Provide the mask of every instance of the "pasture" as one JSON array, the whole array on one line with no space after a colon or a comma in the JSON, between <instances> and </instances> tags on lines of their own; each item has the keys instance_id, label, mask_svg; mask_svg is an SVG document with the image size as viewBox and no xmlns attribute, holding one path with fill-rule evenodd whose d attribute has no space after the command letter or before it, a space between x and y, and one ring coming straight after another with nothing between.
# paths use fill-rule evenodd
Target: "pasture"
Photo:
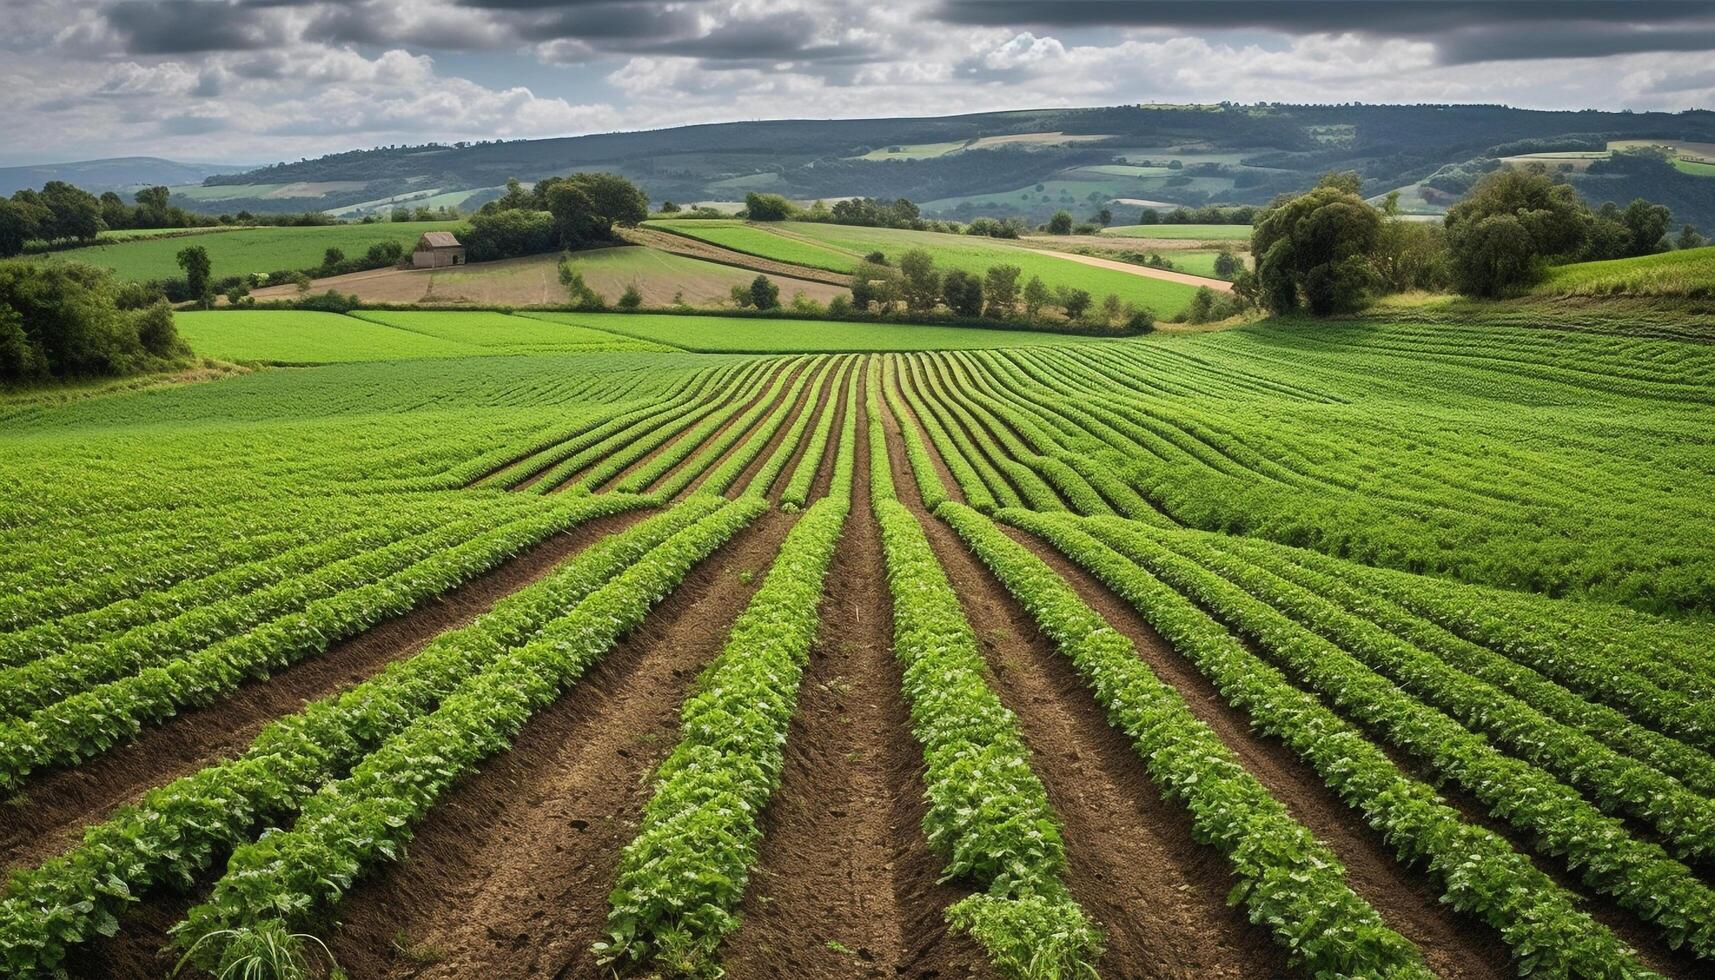
<instances>
[{"instance_id":1,"label":"pasture","mask_svg":"<svg viewBox=\"0 0 1715 980\"><path fill-rule=\"evenodd\" d=\"M1545 282L1536 288L1536 292L1545 294L1594 296L1613 295L1707 298L1715 296L1715 246L1667 252L1631 258L1570 264L1552 267Z\"/></svg>"},{"instance_id":2,"label":"pasture","mask_svg":"<svg viewBox=\"0 0 1715 980\"><path fill-rule=\"evenodd\" d=\"M0 829L0 953L9 976L160 977L190 950L189 972L238 962L279 980L260 948L336 965L350 976L850 975L856 949L876 971L1029 979L1020 958L1073 975L1133 976L1144 962L1189 975L1705 976L1715 953L1708 866L1715 781L1707 627L1715 602L1709 426L1715 410L1715 347L1484 324L1275 321L1219 333L1112 340L915 326L608 314L213 312L179 317L199 352L310 365L60 401L11 400L0 436Z\"/></svg>"}]
</instances>

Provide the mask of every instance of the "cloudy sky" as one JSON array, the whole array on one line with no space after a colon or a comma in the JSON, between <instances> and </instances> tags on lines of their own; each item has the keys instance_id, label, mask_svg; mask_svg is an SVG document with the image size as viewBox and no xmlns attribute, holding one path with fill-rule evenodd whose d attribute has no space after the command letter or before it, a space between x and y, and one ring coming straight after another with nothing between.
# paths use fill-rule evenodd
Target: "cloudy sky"
<instances>
[{"instance_id":1,"label":"cloudy sky","mask_svg":"<svg viewBox=\"0 0 1715 980\"><path fill-rule=\"evenodd\" d=\"M1531 108L1679 109L1715 107L1715 0L916 0L347 0L0 0L1 165L125 155L157 155L192 161L262 163L383 144L551 136L757 118L922 115L1043 106L1232 100L1503 103Z\"/></svg>"}]
</instances>

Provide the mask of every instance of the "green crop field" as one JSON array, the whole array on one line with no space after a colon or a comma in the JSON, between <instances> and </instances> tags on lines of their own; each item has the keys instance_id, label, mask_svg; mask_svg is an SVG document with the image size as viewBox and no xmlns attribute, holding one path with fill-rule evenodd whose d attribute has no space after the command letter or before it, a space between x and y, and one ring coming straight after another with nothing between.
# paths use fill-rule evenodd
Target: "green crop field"
<instances>
[{"instance_id":1,"label":"green crop field","mask_svg":"<svg viewBox=\"0 0 1715 980\"><path fill-rule=\"evenodd\" d=\"M498 313L474 311L367 311L353 316L309 311L233 310L181 313L176 316L181 334L198 354L223 360L280 364L308 364L424 358L470 357L488 354L573 353L585 351L671 349L602 332Z\"/></svg>"},{"instance_id":2,"label":"green crop field","mask_svg":"<svg viewBox=\"0 0 1715 980\"><path fill-rule=\"evenodd\" d=\"M0 765L8 880L0 895L0 969L7 977L151 980L184 958L184 973L294 980L320 975L555 976L831 976L911 974L926 948L1000 980L1134 975L1159 959L1176 974L1257 977L1702 977L1715 961L1715 722L1709 631L1715 612L1715 345L1501 325L1474 311L1461 322L1273 319L1226 331L1101 340L945 327L633 314L245 310L179 314L183 336L210 356L302 365L136 379L147 388L9 391L0 403Z\"/></svg>"},{"instance_id":3,"label":"green crop field","mask_svg":"<svg viewBox=\"0 0 1715 980\"><path fill-rule=\"evenodd\" d=\"M1715 246L1683 251L1673 251L1632 258L1571 264L1551 268L1547 280L1536 289L1541 293L1568 295L1618 295L1708 297L1715 296Z\"/></svg>"},{"instance_id":4,"label":"green crop field","mask_svg":"<svg viewBox=\"0 0 1715 980\"><path fill-rule=\"evenodd\" d=\"M1194 240L1249 240L1252 230L1250 225L1161 224L1147 225L1117 225L1104 229L1100 234L1117 237L1146 238L1169 240L1189 239Z\"/></svg>"},{"instance_id":5,"label":"green crop field","mask_svg":"<svg viewBox=\"0 0 1715 980\"><path fill-rule=\"evenodd\" d=\"M298 227L261 227L211 231L188 241L179 237L137 239L25 257L29 261L80 262L111 269L122 278L139 281L183 277L176 260L179 251L194 244L209 251L214 277L312 269L320 265L327 247L339 247L349 257L361 256L372 244L394 240L409 250L423 232L434 230L457 230L462 223L456 222L387 222Z\"/></svg>"},{"instance_id":6,"label":"green crop field","mask_svg":"<svg viewBox=\"0 0 1715 980\"><path fill-rule=\"evenodd\" d=\"M932 253L941 269L961 269L980 276L993 265L1008 264L1021 268L1024 280L1038 275L1051 287L1082 288L1099 300L1110 293L1166 316L1179 312L1195 292L1194 287L1114 270L1090 266L986 238L941 233L793 221L775 225L689 220L650 224L758 256L842 272L852 271L863 256L878 250L893 261L910 248L923 248Z\"/></svg>"},{"instance_id":7,"label":"green crop field","mask_svg":"<svg viewBox=\"0 0 1715 980\"><path fill-rule=\"evenodd\" d=\"M588 326L617 335L694 351L761 353L804 351L809 352L953 350L1053 346L1109 342L1095 338L1031 330L1003 330L946 326L758 318L731 318L699 315L532 312L524 315L560 323Z\"/></svg>"}]
</instances>

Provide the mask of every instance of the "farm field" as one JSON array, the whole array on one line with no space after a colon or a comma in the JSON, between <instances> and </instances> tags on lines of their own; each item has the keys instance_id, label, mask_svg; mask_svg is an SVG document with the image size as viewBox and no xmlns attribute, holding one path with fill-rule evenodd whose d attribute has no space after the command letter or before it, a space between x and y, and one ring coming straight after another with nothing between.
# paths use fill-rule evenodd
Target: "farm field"
<instances>
[{"instance_id":1,"label":"farm field","mask_svg":"<svg viewBox=\"0 0 1715 980\"><path fill-rule=\"evenodd\" d=\"M409 250L424 231L457 230L461 223L443 221L331 225L300 227L261 227L211 231L197 234L189 243L180 237L140 238L24 257L20 261L78 262L113 270L121 278L137 281L180 278L183 274L175 259L179 251L191 245L203 246L209 253L215 277L308 269L319 266L328 247L339 247L350 257L361 256L373 243L395 240Z\"/></svg>"},{"instance_id":2,"label":"farm field","mask_svg":"<svg viewBox=\"0 0 1715 980\"><path fill-rule=\"evenodd\" d=\"M1609 295L1704 297L1715 296L1715 246L1622 259L1561 265L1551 269L1545 282L1536 287L1536 292L1545 294L1598 296Z\"/></svg>"},{"instance_id":3,"label":"farm field","mask_svg":"<svg viewBox=\"0 0 1715 980\"><path fill-rule=\"evenodd\" d=\"M1248 241L1252 233L1252 227L1248 225L1166 224L1147 225L1117 225L1102 230L1100 234L1104 236L1169 240L1174 239Z\"/></svg>"},{"instance_id":4,"label":"farm field","mask_svg":"<svg viewBox=\"0 0 1715 980\"><path fill-rule=\"evenodd\" d=\"M355 977L846 976L869 974L988 978L1059 975L1316 976L1707 976L1715 951L1715 746L1707 624L1715 613L1714 495L1715 347L1487 324L1274 321L1224 332L1111 340L951 328L612 314L216 311L179 317L199 354L306 365L63 402L9 399L0 415L0 839L0 960L8 976L147 978L262 965L270 948Z\"/></svg>"},{"instance_id":5,"label":"farm field","mask_svg":"<svg viewBox=\"0 0 1715 980\"><path fill-rule=\"evenodd\" d=\"M910 248L924 248L933 254L939 267L960 269L980 276L991 266L1004 263L1020 267L1024 277L1040 276L1047 285L1085 289L1099 299L1111 293L1165 316L1179 312L1195 292L1195 286L1157 279L1132 272L1098 268L991 240L941 233L803 222L764 224L712 220L650 221L648 225L762 257L840 272L850 272L871 251L881 251L893 261Z\"/></svg>"},{"instance_id":6,"label":"farm field","mask_svg":"<svg viewBox=\"0 0 1715 980\"><path fill-rule=\"evenodd\" d=\"M432 305L530 306L564 304L567 291L559 279L560 254L555 253L438 269L397 269L371 270L314 280L311 293L333 289L371 303ZM731 306L730 296L733 285L748 286L757 273L645 247L613 247L574 252L574 264L589 286L611 303L618 300L629 286L636 286L646 306L665 307L680 301L695 307ZM799 292L822 303L849 290L844 287L774 276L786 304ZM292 284L253 290L257 302L297 299L300 290Z\"/></svg>"}]
</instances>

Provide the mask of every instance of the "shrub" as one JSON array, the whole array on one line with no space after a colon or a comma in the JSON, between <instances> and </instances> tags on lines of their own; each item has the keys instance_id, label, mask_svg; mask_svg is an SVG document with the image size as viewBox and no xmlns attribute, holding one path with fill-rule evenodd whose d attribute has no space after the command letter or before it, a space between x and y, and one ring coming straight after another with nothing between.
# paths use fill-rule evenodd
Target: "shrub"
<instances>
[{"instance_id":1,"label":"shrub","mask_svg":"<svg viewBox=\"0 0 1715 980\"><path fill-rule=\"evenodd\" d=\"M616 304L617 309L626 310L634 310L642 305L642 297L635 283L629 284Z\"/></svg>"},{"instance_id":2,"label":"shrub","mask_svg":"<svg viewBox=\"0 0 1715 980\"><path fill-rule=\"evenodd\" d=\"M119 286L107 271L78 264L16 264L0 265L0 378L15 379L125 374L165 366L163 362L187 357L189 350L178 338L167 303L137 288Z\"/></svg>"},{"instance_id":3,"label":"shrub","mask_svg":"<svg viewBox=\"0 0 1715 980\"><path fill-rule=\"evenodd\" d=\"M779 299L779 288L765 276L759 274L752 281L748 289L750 301L749 305L759 310L765 310L776 309L781 305Z\"/></svg>"},{"instance_id":4,"label":"shrub","mask_svg":"<svg viewBox=\"0 0 1715 980\"><path fill-rule=\"evenodd\" d=\"M797 209L789 200L779 194L751 192L746 195L745 202L746 218L755 221L782 221L792 217Z\"/></svg>"},{"instance_id":5,"label":"shrub","mask_svg":"<svg viewBox=\"0 0 1715 980\"><path fill-rule=\"evenodd\" d=\"M949 310L956 315L966 317L976 317L981 315L983 308L983 283L973 275L962 270L951 270L944 275L942 283L942 295L943 301Z\"/></svg>"}]
</instances>

